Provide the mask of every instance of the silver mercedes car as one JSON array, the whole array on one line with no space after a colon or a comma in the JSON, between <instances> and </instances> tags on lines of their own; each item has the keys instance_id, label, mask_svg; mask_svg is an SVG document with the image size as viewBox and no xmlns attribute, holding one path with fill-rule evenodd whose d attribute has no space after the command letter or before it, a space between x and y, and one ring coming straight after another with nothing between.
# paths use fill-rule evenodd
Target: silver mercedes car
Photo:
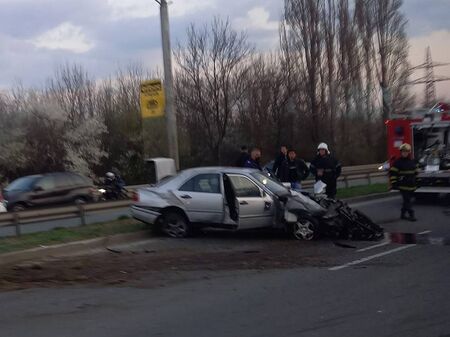
<instances>
[{"instance_id":1,"label":"silver mercedes car","mask_svg":"<svg viewBox=\"0 0 450 337\"><path fill-rule=\"evenodd\" d=\"M324 215L326 211L323 207L308 197L287 188L261 171L252 169L223 167L203 167L184 170L175 176L167 178L156 185L145 188L139 189L134 193L131 211L134 218L155 226L171 237L186 237L197 227L211 227L235 230L243 230L261 228L276 228L289 230L296 238L310 240L316 237L318 233L318 218Z\"/></svg>"}]
</instances>

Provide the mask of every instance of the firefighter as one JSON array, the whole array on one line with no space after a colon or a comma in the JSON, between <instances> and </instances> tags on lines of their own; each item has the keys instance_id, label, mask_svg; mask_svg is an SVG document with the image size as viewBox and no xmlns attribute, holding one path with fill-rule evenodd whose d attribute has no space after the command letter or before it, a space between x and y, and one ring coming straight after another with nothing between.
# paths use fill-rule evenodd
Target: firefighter
<instances>
[{"instance_id":1,"label":"firefighter","mask_svg":"<svg viewBox=\"0 0 450 337\"><path fill-rule=\"evenodd\" d=\"M417 221L412 205L412 198L417 187L416 182L416 177L419 171L419 164L411 157L411 146L406 143L400 145L401 157L395 161L390 169L390 181L392 189L398 189L401 193L403 200L401 211L401 219L405 219L411 221Z\"/></svg>"},{"instance_id":2,"label":"firefighter","mask_svg":"<svg viewBox=\"0 0 450 337\"><path fill-rule=\"evenodd\" d=\"M340 163L338 160L331 156L331 154L326 143L319 143L317 150L317 155L311 163L310 168L311 173L315 176L316 181L321 180L326 184L326 193L328 198L334 199L336 195L337 191L337 180L341 173L342 168Z\"/></svg>"}]
</instances>

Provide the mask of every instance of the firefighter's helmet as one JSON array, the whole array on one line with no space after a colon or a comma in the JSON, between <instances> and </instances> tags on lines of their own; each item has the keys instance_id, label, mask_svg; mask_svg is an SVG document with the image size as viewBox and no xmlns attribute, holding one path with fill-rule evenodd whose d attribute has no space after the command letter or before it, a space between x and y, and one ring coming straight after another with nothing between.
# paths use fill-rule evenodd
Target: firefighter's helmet
<instances>
[{"instance_id":1,"label":"firefighter's helmet","mask_svg":"<svg viewBox=\"0 0 450 337\"><path fill-rule=\"evenodd\" d=\"M328 145L325 143L320 143L317 148L317 150L323 149L327 151L328 152L329 152Z\"/></svg>"},{"instance_id":2,"label":"firefighter's helmet","mask_svg":"<svg viewBox=\"0 0 450 337\"><path fill-rule=\"evenodd\" d=\"M405 143L401 145L399 149L400 149L400 151L412 152L411 151L411 145L407 143Z\"/></svg>"}]
</instances>

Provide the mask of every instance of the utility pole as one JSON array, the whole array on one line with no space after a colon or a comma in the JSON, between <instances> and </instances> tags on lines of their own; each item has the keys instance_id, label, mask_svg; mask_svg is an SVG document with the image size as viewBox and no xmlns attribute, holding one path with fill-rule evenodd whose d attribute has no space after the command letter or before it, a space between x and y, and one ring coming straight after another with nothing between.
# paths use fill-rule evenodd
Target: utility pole
<instances>
[{"instance_id":1,"label":"utility pole","mask_svg":"<svg viewBox=\"0 0 450 337\"><path fill-rule=\"evenodd\" d=\"M169 156L175 160L176 168L179 169L179 156L178 147L177 124L174 97L174 87L172 70L170 38L168 7L167 0L155 0L160 6L161 33L162 41L163 58L164 68L165 107L169 153Z\"/></svg>"}]
</instances>

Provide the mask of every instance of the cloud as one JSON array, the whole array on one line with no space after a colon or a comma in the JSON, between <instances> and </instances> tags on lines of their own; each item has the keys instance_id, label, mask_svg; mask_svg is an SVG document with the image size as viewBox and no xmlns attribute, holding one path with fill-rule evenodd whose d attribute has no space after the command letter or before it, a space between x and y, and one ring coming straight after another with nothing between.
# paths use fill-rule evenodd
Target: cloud
<instances>
[{"instance_id":1,"label":"cloud","mask_svg":"<svg viewBox=\"0 0 450 337\"><path fill-rule=\"evenodd\" d=\"M41 48L53 50L64 50L76 53L86 53L94 47L94 43L88 40L82 28L74 25L69 22L64 22L56 27L45 32L31 41L37 48Z\"/></svg>"},{"instance_id":2,"label":"cloud","mask_svg":"<svg viewBox=\"0 0 450 337\"><path fill-rule=\"evenodd\" d=\"M410 39L410 47L409 60L413 66L418 65L423 63L425 59L425 51L428 46L430 47L432 56L434 62L450 62L450 45L446 42L450 40L450 30L437 30L425 35L418 36ZM446 81L444 82L436 82L436 93L438 98L443 97L450 99L450 81ZM450 77L450 66L434 67L434 74L437 76L441 76ZM413 87L413 91L418 95L419 100L423 100L424 85L417 85ZM415 79L424 76L424 70L419 70L413 73L412 79Z\"/></svg>"},{"instance_id":3,"label":"cloud","mask_svg":"<svg viewBox=\"0 0 450 337\"><path fill-rule=\"evenodd\" d=\"M274 31L278 30L279 25L279 21L270 21L270 14L265 8L261 7L254 7L248 11L246 17L242 18L237 18L234 22L235 26L239 29L248 30L255 30Z\"/></svg>"},{"instance_id":4,"label":"cloud","mask_svg":"<svg viewBox=\"0 0 450 337\"><path fill-rule=\"evenodd\" d=\"M132 18L145 18L159 15L159 6L154 0L106 0L111 10L112 19L116 20ZM173 2L169 2L169 11L171 17L179 17L208 8L214 8L216 1L214 0L176 0Z\"/></svg>"}]
</instances>

